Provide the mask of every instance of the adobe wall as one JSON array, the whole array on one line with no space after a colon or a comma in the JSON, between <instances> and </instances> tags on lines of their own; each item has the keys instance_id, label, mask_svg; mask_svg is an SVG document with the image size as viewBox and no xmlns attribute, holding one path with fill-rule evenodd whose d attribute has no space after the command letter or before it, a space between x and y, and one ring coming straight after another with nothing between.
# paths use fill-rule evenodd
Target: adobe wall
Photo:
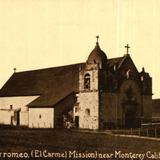
<instances>
[{"instance_id":1,"label":"adobe wall","mask_svg":"<svg viewBox=\"0 0 160 160\"><path fill-rule=\"evenodd\" d=\"M7 125L11 125L12 122L11 117L15 116L14 115L14 111L8 110L0 110L0 124Z\"/></svg>"},{"instance_id":2,"label":"adobe wall","mask_svg":"<svg viewBox=\"0 0 160 160\"><path fill-rule=\"evenodd\" d=\"M21 111L20 114L20 125L23 126L29 126L29 111Z\"/></svg>"},{"instance_id":3,"label":"adobe wall","mask_svg":"<svg viewBox=\"0 0 160 160\"><path fill-rule=\"evenodd\" d=\"M20 125L24 126L28 126L29 125L28 118L29 114L28 116L28 109L27 105L34 100L40 96L15 96L13 97L0 97L0 118L1 116L0 124L11 124L16 125L17 123L15 118L13 118L12 122L11 120L11 116L14 117L14 111L19 110L20 110L19 121L20 119Z\"/></svg>"},{"instance_id":4,"label":"adobe wall","mask_svg":"<svg viewBox=\"0 0 160 160\"><path fill-rule=\"evenodd\" d=\"M36 107L38 108L29 108L29 127L32 128L54 128L54 108L40 108Z\"/></svg>"}]
</instances>

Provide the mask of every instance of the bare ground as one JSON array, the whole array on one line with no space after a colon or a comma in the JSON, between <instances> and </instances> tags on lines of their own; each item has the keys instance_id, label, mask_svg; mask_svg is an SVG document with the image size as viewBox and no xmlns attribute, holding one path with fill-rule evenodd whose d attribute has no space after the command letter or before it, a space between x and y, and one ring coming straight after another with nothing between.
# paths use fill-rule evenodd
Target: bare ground
<instances>
[{"instance_id":1,"label":"bare ground","mask_svg":"<svg viewBox=\"0 0 160 160\"><path fill-rule=\"evenodd\" d=\"M129 137L117 137L110 135L109 135L102 133L93 133L81 132L73 130L57 129L25 129L19 128L21 129L15 129L1 128L0 131L0 152L25 152L25 151L29 152L33 149L38 149L42 150L47 149L47 150L52 152L75 150L83 152L86 151L99 151L105 153L114 152L115 150L119 150L123 152L144 153L150 150L153 152L159 152L160 148L160 142L150 140L140 139Z\"/></svg>"}]
</instances>

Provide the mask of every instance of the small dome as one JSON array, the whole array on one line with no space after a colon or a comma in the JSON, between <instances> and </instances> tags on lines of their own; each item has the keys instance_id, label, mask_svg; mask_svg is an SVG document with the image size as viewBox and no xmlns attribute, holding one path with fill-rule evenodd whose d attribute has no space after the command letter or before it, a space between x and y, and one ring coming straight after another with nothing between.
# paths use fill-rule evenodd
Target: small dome
<instances>
[{"instance_id":1,"label":"small dome","mask_svg":"<svg viewBox=\"0 0 160 160\"><path fill-rule=\"evenodd\" d=\"M107 57L105 53L100 49L98 42L97 41L95 48L93 50L90 54L87 61L88 64L101 64L102 66L106 66L107 64Z\"/></svg>"}]
</instances>

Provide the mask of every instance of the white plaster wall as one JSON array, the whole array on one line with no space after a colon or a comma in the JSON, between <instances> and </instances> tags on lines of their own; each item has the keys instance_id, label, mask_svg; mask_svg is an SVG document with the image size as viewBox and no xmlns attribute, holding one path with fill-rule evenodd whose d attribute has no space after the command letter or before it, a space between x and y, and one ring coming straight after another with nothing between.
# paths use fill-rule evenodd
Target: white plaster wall
<instances>
[{"instance_id":1,"label":"white plaster wall","mask_svg":"<svg viewBox=\"0 0 160 160\"><path fill-rule=\"evenodd\" d=\"M28 104L40 96L18 96L16 97L0 97L0 124L11 124L11 112L14 116L14 112L13 110L20 109L21 109L20 114L20 125L23 125L28 126L28 109L27 104ZM11 104L12 105L12 111L10 111L9 112Z\"/></svg>"},{"instance_id":2,"label":"white plaster wall","mask_svg":"<svg viewBox=\"0 0 160 160\"><path fill-rule=\"evenodd\" d=\"M29 108L29 127L32 128L54 128L54 108ZM41 114L41 119L40 117Z\"/></svg>"},{"instance_id":3,"label":"white plaster wall","mask_svg":"<svg viewBox=\"0 0 160 160\"><path fill-rule=\"evenodd\" d=\"M0 110L0 124L10 125L11 123L11 116L15 115L14 114L14 112L13 111L5 110Z\"/></svg>"},{"instance_id":4,"label":"white plaster wall","mask_svg":"<svg viewBox=\"0 0 160 160\"><path fill-rule=\"evenodd\" d=\"M29 124L29 111L21 111L20 114L20 125L23 126L28 126Z\"/></svg>"}]
</instances>

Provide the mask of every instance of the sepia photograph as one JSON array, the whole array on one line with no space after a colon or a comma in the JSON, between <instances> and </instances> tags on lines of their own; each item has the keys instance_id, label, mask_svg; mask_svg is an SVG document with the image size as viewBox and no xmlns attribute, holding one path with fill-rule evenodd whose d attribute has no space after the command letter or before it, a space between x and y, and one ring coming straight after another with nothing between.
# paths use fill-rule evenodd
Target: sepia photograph
<instances>
[{"instance_id":1,"label":"sepia photograph","mask_svg":"<svg viewBox=\"0 0 160 160\"><path fill-rule=\"evenodd\" d=\"M156 160L160 159L160 49L160 0L26 0L0 0L0 111L0 160L10 159L65 160L87 160L91 159L96 160Z\"/></svg>"}]
</instances>

